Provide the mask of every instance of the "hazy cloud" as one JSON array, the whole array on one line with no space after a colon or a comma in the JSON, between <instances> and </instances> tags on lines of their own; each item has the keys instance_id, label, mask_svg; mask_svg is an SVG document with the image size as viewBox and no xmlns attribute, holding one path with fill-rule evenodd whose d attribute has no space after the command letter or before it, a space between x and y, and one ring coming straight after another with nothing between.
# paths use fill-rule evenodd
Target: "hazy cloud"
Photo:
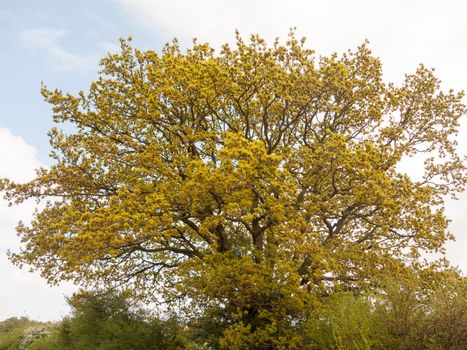
<instances>
[{"instance_id":1,"label":"hazy cloud","mask_svg":"<svg viewBox=\"0 0 467 350\"><path fill-rule=\"evenodd\" d=\"M84 71L95 70L99 58L95 55L89 55L78 53L72 53L63 48L60 42L68 33L62 29L38 28L36 29L26 30L20 31L19 36L21 41L25 47L31 50L36 50L45 55L46 59L50 62L51 68L55 70L70 71Z\"/></svg>"},{"instance_id":2,"label":"hazy cloud","mask_svg":"<svg viewBox=\"0 0 467 350\"><path fill-rule=\"evenodd\" d=\"M384 2L368 0L345 1L339 0L320 1L300 0L258 0L254 1L246 0L227 1L205 0L194 1L184 0L115 0L125 13L136 19L136 23L157 34L163 33L168 38L175 36L185 43L189 43L192 37L208 41L216 46L233 41L235 28L240 30L241 34L247 36L252 33L258 33L270 41L277 36L285 38L290 27L297 27L298 34L308 37L308 45L323 54L355 48L366 39L370 40L370 46L383 60L385 75L388 79L397 81L403 78L403 74L414 70L421 61L428 66L437 67L439 74L449 87L460 89L466 86L467 67L464 63L467 58L467 29L464 18L467 8L467 2L460 0L433 1L427 0L416 0L412 1L398 0Z\"/></svg>"},{"instance_id":3,"label":"hazy cloud","mask_svg":"<svg viewBox=\"0 0 467 350\"><path fill-rule=\"evenodd\" d=\"M54 29L38 28L40 29L24 30L20 32L20 38L25 45L30 48L37 48L46 49L57 46L60 38L64 36L67 32L62 29Z\"/></svg>"},{"instance_id":4,"label":"hazy cloud","mask_svg":"<svg viewBox=\"0 0 467 350\"><path fill-rule=\"evenodd\" d=\"M100 44L104 52L109 53L116 53L120 52L120 46L113 42L104 42Z\"/></svg>"}]
</instances>

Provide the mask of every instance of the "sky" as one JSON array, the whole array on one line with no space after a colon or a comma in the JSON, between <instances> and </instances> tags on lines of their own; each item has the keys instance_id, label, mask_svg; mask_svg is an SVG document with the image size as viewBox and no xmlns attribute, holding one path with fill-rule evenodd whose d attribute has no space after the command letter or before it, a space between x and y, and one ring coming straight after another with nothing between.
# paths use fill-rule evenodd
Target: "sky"
<instances>
[{"instance_id":1,"label":"sky","mask_svg":"<svg viewBox=\"0 0 467 350\"><path fill-rule=\"evenodd\" d=\"M53 126L50 107L44 102L40 94L41 84L73 93L86 89L97 76L99 59L108 53L118 51L118 38L132 36L134 46L140 49L160 50L166 42L177 36L183 47L189 46L193 37L217 47L226 42L233 42L236 28L244 37L256 32L270 41L277 37L285 38L290 28L295 27L298 35L307 37L307 46L324 55L355 48L367 39L374 54L382 60L385 80L400 83L406 73L414 72L419 63L436 68L436 75L442 80L444 89L467 90L467 2L463 0L394 0L390 1L360 0L349 1L343 0L320 1L310 0L238 0L234 1L204 0L80 0L0 0L0 165L0 177L9 177L21 182L33 178L35 167L50 165L47 131ZM20 244L14 228L19 221L29 221L36 204L29 202L17 207L8 207L4 200L0 200L0 320L13 316L26 316L43 321L59 319L68 312L64 296L70 295L77 288L69 283L50 288L39 275L13 267L6 257L6 250L18 251ZM458 240L447 245L447 257L456 266L467 272L467 256L464 252L467 246L467 197L464 193L457 202L448 199L446 215L452 220L450 228ZM463 120L459 136L459 149L461 154L467 154L467 122Z\"/></svg>"}]
</instances>

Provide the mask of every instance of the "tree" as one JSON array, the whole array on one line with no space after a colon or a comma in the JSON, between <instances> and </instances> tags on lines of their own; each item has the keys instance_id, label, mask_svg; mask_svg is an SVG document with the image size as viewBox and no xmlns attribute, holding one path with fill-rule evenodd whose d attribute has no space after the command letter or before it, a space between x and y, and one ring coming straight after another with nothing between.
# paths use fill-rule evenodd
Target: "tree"
<instances>
[{"instance_id":1,"label":"tree","mask_svg":"<svg viewBox=\"0 0 467 350\"><path fill-rule=\"evenodd\" d=\"M272 46L256 35L247 44L238 35L236 47L224 46L218 54L207 44L195 44L183 53L176 41L166 45L161 54L133 49L128 40L121 40L121 52L104 57L100 77L90 85L89 93L76 96L45 88L41 92L53 107L55 123L74 126L68 133L53 127L49 134L55 162L50 169L39 169L35 179L23 185L3 180L7 199L17 203L33 197L44 203L30 225L19 224L18 231L25 245L21 251L10 256L17 265L32 264L51 284L67 279L83 284L132 287L137 295L148 300L161 296L167 301L186 299L192 312L213 312L224 327L221 346L239 348L299 348L301 340L296 331L321 297L338 288L351 289L367 288L378 273L399 263L417 260L421 251L439 251L450 237L443 212L444 196L462 190L466 179L465 165L456 152L455 138L460 118L466 114L461 93L443 92L432 70L421 66L398 87L383 82L381 64L365 44L340 56L318 57L291 33L285 46L276 41ZM398 169L401 160L415 155L424 161L424 177L416 181Z\"/></svg>"},{"instance_id":2,"label":"tree","mask_svg":"<svg viewBox=\"0 0 467 350\"><path fill-rule=\"evenodd\" d=\"M461 276L457 271L450 269L427 269L417 270L402 266L399 270L387 271L387 275L378 280L380 285L377 291L360 293L348 292L335 292L320 305L313 313L313 317L306 323L304 332L306 343L315 345L311 349L384 349L403 350L465 349L467 344L467 327L465 298L466 294L466 278Z\"/></svg>"},{"instance_id":3,"label":"tree","mask_svg":"<svg viewBox=\"0 0 467 350\"><path fill-rule=\"evenodd\" d=\"M94 292L79 292L67 300L72 309L71 316L64 318L60 323L56 325L53 333L34 349L77 350L98 349L107 350L130 349L145 350L173 350L192 349L181 335L179 322L173 317L164 321L151 316L147 310L142 309L140 305L134 305L125 293L114 294Z\"/></svg>"},{"instance_id":4,"label":"tree","mask_svg":"<svg viewBox=\"0 0 467 350\"><path fill-rule=\"evenodd\" d=\"M13 317L0 322L0 350L13 350L25 347L36 339L46 336L47 332L47 324L42 323L30 320L28 318L24 317L19 318Z\"/></svg>"}]
</instances>

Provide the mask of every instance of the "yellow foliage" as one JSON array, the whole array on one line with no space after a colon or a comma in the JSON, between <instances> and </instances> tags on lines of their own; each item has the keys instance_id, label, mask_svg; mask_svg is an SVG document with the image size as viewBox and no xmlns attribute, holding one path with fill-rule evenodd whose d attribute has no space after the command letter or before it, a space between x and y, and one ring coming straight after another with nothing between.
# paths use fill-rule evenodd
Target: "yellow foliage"
<instances>
[{"instance_id":1,"label":"yellow foliage","mask_svg":"<svg viewBox=\"0 0 467 350\"><path fill-rule=\"evenodd\" d=\"M151 301L156 295L172 300L186 297L199 307L222 306L235 322L225 333L224 346L235 343L255 348L251 333L262 339L273 339L277 349L291 348L300 342L288 330L313 309L319 295L339 287L350 288L368 286L372 277L394 262L415 260L421 250L438 251L450 236L443 210L443 195L462 190L466 179L465 167L456 152L453 137L466 110L460 93L442 92L431 70L421 66L398 87L382 82L381 64L365 45L341 56L318 57L291 33L287 44L268 46L263 39L253 35L249 44L238 38L236 47L225 46L218 54L207 44L196 44L184 53L174 41L161 52L133 50L128 40L121 40L121 53L109 55L101 61L101 74L87 92L75 96L43 88L43 96L53 106L54 122L74 125L70 133L54 127L49 133L55 164L48 170L41 168L33 181L21 185L5 180L1 183L12 203L32 198L45 202L30 225L17 227L24 244L22 252L10 255L15 264L33 264L51 284L65 279L87 284L125 285L133 287L136 294ZM416 183L397 169L400 159L417 154L425 159L424 178Z\"/></svg>"}]
</instances>

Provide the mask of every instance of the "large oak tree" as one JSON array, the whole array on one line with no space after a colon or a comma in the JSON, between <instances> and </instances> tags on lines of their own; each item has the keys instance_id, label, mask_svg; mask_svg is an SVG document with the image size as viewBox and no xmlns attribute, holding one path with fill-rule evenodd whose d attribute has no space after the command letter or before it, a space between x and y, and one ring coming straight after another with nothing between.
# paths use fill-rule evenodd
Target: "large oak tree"
<instances>
[{"instance_id":1,"label":"large oak tree","mask_svg":"<svg viewBox=\"0 0 467 350\"><path fill-rule=\"evenodd\" d=\"M258 35L246 43L239 36L235 47L224 46L218 54L207 44L195 44L183 52L176 42L166 45L161 54L133 49L128 40L121 40L121 52L102 59L100 77L92 83L88 92L75 96L44 88L43 95L53 107L55 123L67 126L68 133L54 127L49 134L55 162L49 169L39 169L35 179L23 185L4 180L3 185L9 199L16 203L33 197L43 203L30 225L19 225L18 230L24 244L22 251L10 255L14 263L33 265L52 283L64 280L134 288L135 294L148 300L161 296L167 300L185 300L196 311L220 310L228 325L221 343L226 347L277 348L299 346L301 339L293 331L317 303L317 297L338 288L366 288L381 271L418 258L421 251L439 251L450 236L443 208L445 195L461 191L467 179L462 159L457 155L455 138L460 119L466 112L461 93L442 92L433 71L421 66L399 86L383 82L380 62L364 44L355 51L327 57L318 56L291 33L286 44L267 45ZM424 176L415 181L399 170L400 161L415 156L424 163Z\"/></svg>"}]
</instances>

